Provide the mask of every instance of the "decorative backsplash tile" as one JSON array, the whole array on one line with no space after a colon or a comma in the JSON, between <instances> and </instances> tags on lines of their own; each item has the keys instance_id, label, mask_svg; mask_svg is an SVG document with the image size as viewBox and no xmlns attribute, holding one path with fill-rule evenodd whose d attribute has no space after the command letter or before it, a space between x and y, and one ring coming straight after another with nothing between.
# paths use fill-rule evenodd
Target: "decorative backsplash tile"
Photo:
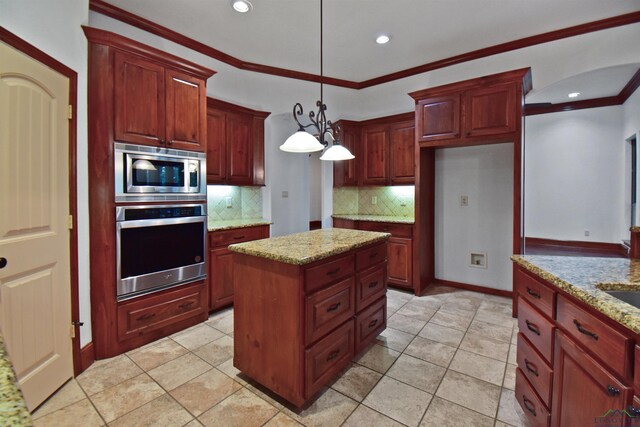
<instances>
[{"instance_id":1,"label":"decorative backsplash tile","mask_svg":"<svg viewBox=\"0 0 640 427\"><path fill-rule=\"evenodd\" d=\"M413 217L415 208L415 186L388 186L386 187L346 187L334 188L333 193L333 214L339 214L383 215L388 216ZM375 197L376 204L373 203Z\"/></svg>"},{"instance_id":2,"label":"decorative backsplash tile","mask_svg":"<svg viewBox=\"0 0 640 427\"><path fill-rule=\"evenodd\" d=\"M209 185L207 190L208 216L212 220L247 219L262 217L262 194L261 187L245 187L218 185ZM227 199L230 199L230 207L227 207Z\"/></svg>"}]
</instances>

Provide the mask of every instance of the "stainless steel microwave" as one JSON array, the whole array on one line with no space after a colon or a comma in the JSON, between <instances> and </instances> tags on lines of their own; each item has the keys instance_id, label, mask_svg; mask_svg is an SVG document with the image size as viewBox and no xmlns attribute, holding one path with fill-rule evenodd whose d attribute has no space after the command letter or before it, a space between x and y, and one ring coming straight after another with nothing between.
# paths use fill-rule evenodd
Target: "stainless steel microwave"
<instances>
[{"instance_id":1,"label":"stainless steel microwave","mask_svg":"<svg viewBox=\"0 0 640 427\"><path fill-rule=\"evenodd\" d=\"M120 143L115 143L114 155L115 197L115 202L142 201L183 201L206 200L206 158L205 153Z\"/></svg>"}]
</instances>

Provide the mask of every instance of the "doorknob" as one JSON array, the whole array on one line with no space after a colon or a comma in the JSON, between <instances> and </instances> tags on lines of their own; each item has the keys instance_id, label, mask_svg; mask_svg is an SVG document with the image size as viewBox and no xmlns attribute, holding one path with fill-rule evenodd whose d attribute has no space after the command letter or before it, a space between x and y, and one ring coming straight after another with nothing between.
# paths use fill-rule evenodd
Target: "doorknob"
<instances>
[{"instance_id":1,"label":"doorknob","mask_svg":"<svg viewBox=\"0 0 640 427\"><path fill-rule=\"evenodd\" d=\"M0 257L0 269L4 268L7 264L8 262L6 258L2 257Z\"/></svg>"}]
</instances>

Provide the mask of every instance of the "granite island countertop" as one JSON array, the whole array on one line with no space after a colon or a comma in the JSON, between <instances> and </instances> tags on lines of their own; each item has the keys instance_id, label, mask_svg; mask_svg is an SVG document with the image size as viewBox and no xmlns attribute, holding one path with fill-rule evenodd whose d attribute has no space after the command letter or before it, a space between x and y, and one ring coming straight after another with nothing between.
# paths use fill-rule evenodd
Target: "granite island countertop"
<instances>
[{"instance_id":1,"label":"granite island countertop","mask_svg":"<svg viewBox=\"0 0 640 427\"><path fill-rule=\"evenodd\" d=\"M415 219L411 217L391 216L377 215L348 214L333 214L332 218L342 219L356 221L386 222L390 223L413 224L415 223Z\"/></svg>"},{"instance_id":2,"label":"granite island countertop","mask_svg":"<svg viewBox=\"0 0 640 427\"><path fill-rule=\"evenodd\" d=\"M219 231L224 230L244 228L256 226L267 225L273 224L272 222L262 218L242 219L218 220L208 218L208 231Z\"/></svg>"},{"instance_id":3,"label":"granite island countertop","mask_svg":"<svg viewBox=\"0 0 640 427\"><path fill-rule=\"evenodd\" d=\"M17 379L11 362L8 356L2 334L0 334L0 426L32 426L33 424L30 414L18 385Z\"/></svg>"},{"instance_id":4,"label":"granite island countertop","mask_svg":"<svg viewBox=\"0 0 640 427\"><path fill-rule=\"evenodd\" d=\"M295 265L305 265L335 255L378 242L386 241L391 235L387 233L383 233L335 228L329 228L275 237L231 245L227 248L234 252L256 256Z\"/></svg>"},{"instance_id":5,"label":"granite island countertop","mask_svg":"<svg viewBox=\"0 0 640 427\"><path fill-rule=\"evenodd\" d=\"M624 258L606 258L532 255L514 255L510 258L517 264L568 293L634 332L640 335L640 309L635 307L607 294L602 290L627 290L640 291L640 260L632 260Z\"/></svg>"}]
</instances>

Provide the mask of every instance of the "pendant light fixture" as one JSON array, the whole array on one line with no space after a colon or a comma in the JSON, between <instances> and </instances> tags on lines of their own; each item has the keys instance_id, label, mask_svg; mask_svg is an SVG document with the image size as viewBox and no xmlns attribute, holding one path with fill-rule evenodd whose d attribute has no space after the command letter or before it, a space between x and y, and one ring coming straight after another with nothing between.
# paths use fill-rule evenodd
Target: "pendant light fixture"
<instances>
[{"instance_id":1,"label":"pendant light fixture","mask_svg":"<svg viewBox=\"0 0 640 427\"><path fill-rule=\"evenodd\" d=\"M303 107L300 103L296 103L293 108L293 117L300 128L292 135L280 146L280 150L288 152L299 153L307 153L320 151L326 148L320 159L329 161L348 160L354 158L353 154L345 147L341 145L337 136L341 131L339 124L334 127L331 121L327 120L325 113L327 108L323 101L323 0L320 0L320 100L316 101L317 113L313 111L309 112L308 116L310 120L310 124L304 125L297 118L304 115ZM317 137L305 130L313 126L317 132ZM332 141L330 145L326 137L328 135Z\"/></svg>"}]
</instances>

